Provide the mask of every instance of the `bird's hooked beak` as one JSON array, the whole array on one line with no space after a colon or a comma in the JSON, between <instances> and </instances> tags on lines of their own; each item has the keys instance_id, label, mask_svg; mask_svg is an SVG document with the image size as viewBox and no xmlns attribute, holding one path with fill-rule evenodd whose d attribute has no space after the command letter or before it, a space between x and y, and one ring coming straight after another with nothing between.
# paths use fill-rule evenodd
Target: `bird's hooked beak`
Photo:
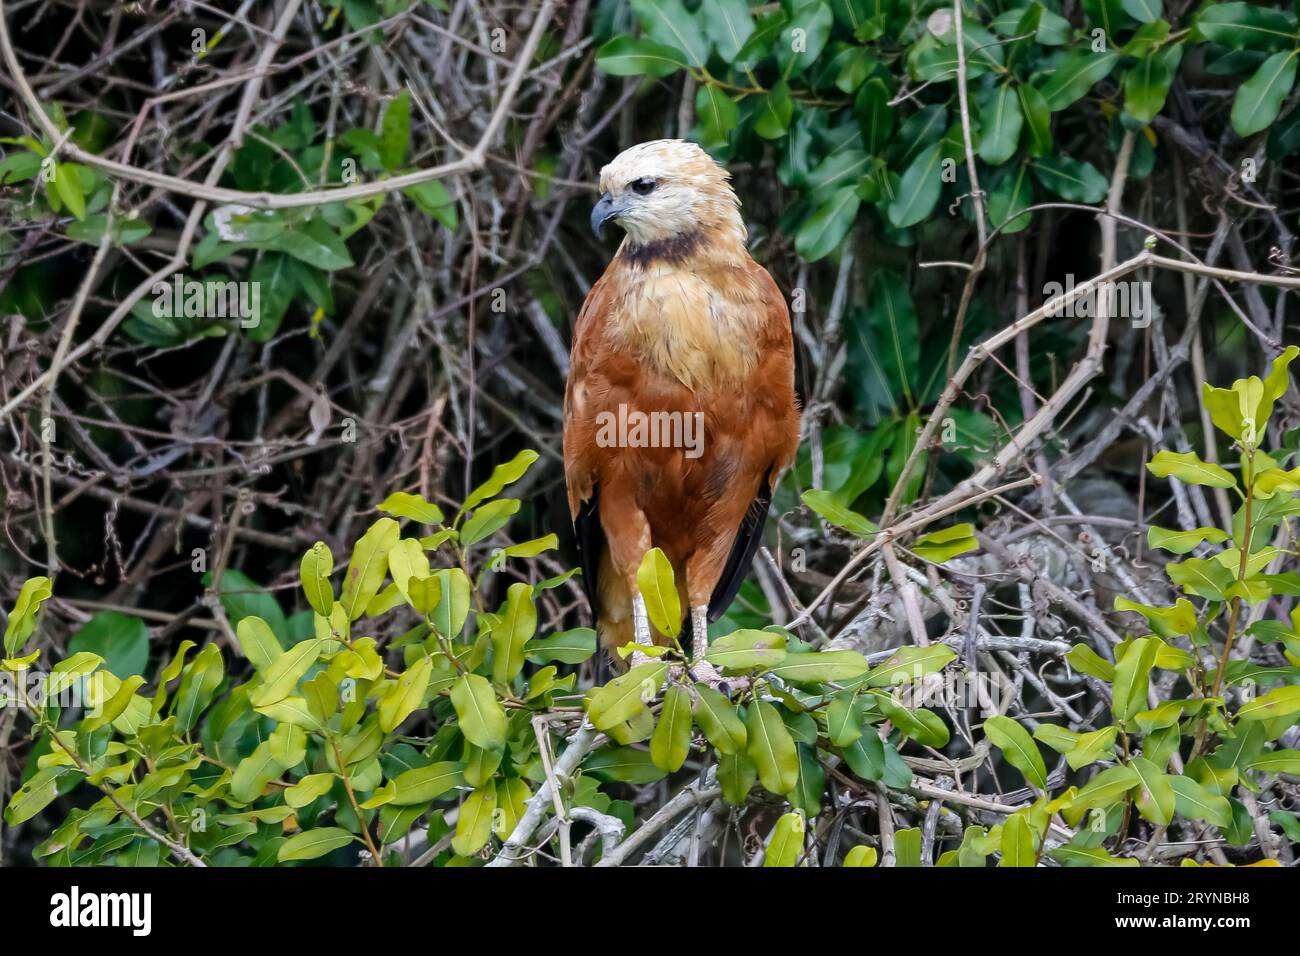
<instances>
[{"instance_id":1,"label":"bird's hooked beak","mask_svg":"<svg viewBox=\"0 0 1300 956\"><path fill-rule=\"evenodd\" d=\"M605 223L618 217L624 210L623 202L614 200L609 192L605 192L593 208L590 222L594 234L599 238Z\"/></svg>"}]
</instances>

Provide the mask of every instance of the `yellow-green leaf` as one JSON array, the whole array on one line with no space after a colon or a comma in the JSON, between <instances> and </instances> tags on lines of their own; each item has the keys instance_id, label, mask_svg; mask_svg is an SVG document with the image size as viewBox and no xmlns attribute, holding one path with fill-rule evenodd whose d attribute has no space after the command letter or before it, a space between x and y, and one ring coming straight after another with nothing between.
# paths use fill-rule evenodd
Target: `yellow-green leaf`
<instances>
[{"instance_id":1,"label":"yellow-green leaf","mask_svg":"<svg viewBox=\"0 0 1300 956\"><path fill-rule=\"evenodd\" d=\"M442 796L454 788L464 784L464 765L457 762L443 761L403 772L393 779L394 793L391 803L400 806L423 804Z\"/></svg>"},{"instance_id":2,"label":"yellow-green leaf","mask_svg":"<svg viewBox=\"0 0 1300 956\"><path fill-rule=\"evenodd\" d=\"M747 739L747 753L757 767L759 779L765 788L775 794L786 794L794 788L798 779L798 757L794 741L777 711L771 704L760 700L750 705L746 721Z\"/></svg>"},{"instance_id":3,"label":"yellow-green leaf","mask_svg":"<svg viewBox=\"0 0 1300 956\"><path fill-rule=\"evenodd\" d=\"M317 541L304 555L300 564L300 575L302 587L308 602L314 612L328 618L334 603L334 594L329 578L334 566L332 553L324 542Z\"/></svg>"},{"instance_id":4,"label":"yellow-green leaf","mask_svg":"<svg viewBox=\"0 0 1300 956\"><path fill-rule=\"evenodd\" d=\"M804 816L797 812L791 812L783 815L778 821L765 854L763 867L795 867L802 852L805 829Z\"/></svg>"},{"instance_id":5,"label":"yellow-green leaf","mask_svg":"<svg viewBox=\"0 0 1300 956\"><path fill-rule=\"evenodd\" d=\"M747 736L745 726L731 702L720 693L703 684L695 684L694 689L699 701L696 711L695 718L706 738L721 754L732 754L740 752L746 746Z\"/></svg>"},{"instance_id":6,"label":"yellow-green leaf","mask_svg":"<svg viewBox=\"0 0 1300 956\"><path fill-rule=\"evenodd\" d=\"M249 693L249 703L256 708L272 704L287 697L296 686L298 681L315 662L323 644L319 639L314 638L300 642L276 658L267 669L261 685Z\"/></svg>"},{"instance_id":7,"label":"yellow-green leaf","mask_svg":"<svg viewBox=\"0 0 1300 956\"><path fill-rule=\"evenodd\" d=\"M660 633L674 637L680 632L682 614L679 595L674 580L673 568L666 555L658 548L653 548L645 554L636 574L637 586L645 605L650 621Z\"/></svg>"},{"instance_id":8,"label":"yellow-green leaf","mask_svg":"<svg viewBox=\"0 0 1300 956\"><path fill-rule=\"evenodd\" d=\"M284 862L316 859L351 843L357 839L353 834L339 827L325 827L305 831L287 839L280 847L277 857L279 862Z\"/></svg>"},{"instance_id":9,"label":"yellow-green leaf","mask_svg":"<svg viewBox=\"0 0 1300 956\"><path fill-rule=\"evenodd\" d=\"M650 662L633 668L624 674L592 692L588 705L588 715L596 729L607 730L630 719L643 710L659 691L668 670L666 663Z\"/></svg>"},{"instance_id":10,"label":"yellow-green leaf","mask_svg":"<svg viewBox=\"0 0 1300 956\"><path fill-rule=\"evenodd\" d=\"M346 573L341 596L341 603L349 621L355 621L363 615L371 599L379 592L388 569L388 552L398 541L400 534L398 522L391 518L381 518L371 525L356 544Z\"/></svg>"},{"instance_id":11,"label":"yellow-green leaf","mask_svg":"<svg viewBox=\"0 0 1300 956\"><path fill-rule=\"evenodd\" d=\"M679 685L672 685L666 692L658 721L650 741L650 751L652 759L656 766L668 772L675 772L683 765L689 752L692 723L691 702L689 692Z\"/></svg>"},{"instance_id":12,"label":"yellow-green leaf","mask_svg":"<svg viewBox=\"0 0 1300 956\"><path fill-rule=\"evenodd\" d=\"M1042 792L1046 790L1046 769L1042 757L1029 733L1017 722L1005 716L996 715L988 718L984 724L985 732L990 741L1002 751L1007 761L1021 771L1027 781Z\"/></svg>"},{"instance_id":13,"label":"yellow-green leaf","mask_svg":"<svg viewBox=\"0 0 1300 956\"><path fill-rule=\"evenodd\" d=\"M450 694L453 706L460 720L461 731L468 740L476 746L490 750L500 749L505 743L507 728L506 715L489 682L479 674L463 674L453 684Z\"/></svg>"},{"instance_id":14,"label":"yellow-green leaf","mask_svg":"<svg viewBox=\"0 0 1300 956\"><path fill-rule=\"evenodd\" d=\"M458 815L456 831L452 841L452 848L459 856L471 856L483 847L491 837L493 820L497 805L497 796L495 782L490 782L475 790L463 801Z\"/></svg>"}]
</instances>

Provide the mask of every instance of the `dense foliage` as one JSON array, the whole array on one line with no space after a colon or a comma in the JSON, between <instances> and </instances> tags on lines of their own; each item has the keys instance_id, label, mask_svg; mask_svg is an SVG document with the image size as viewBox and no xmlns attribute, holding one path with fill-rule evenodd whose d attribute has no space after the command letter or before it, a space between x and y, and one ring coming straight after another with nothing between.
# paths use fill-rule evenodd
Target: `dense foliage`
<instances>
[{"instance_id":1,"label":"dense foliage","mask_svg":"<svg viewBox=\"0 0 1300 956\"><path fill-rule=\"evenodd\" d=\"M1292 385L1294 158L1300 147L1300 10L1291 4L1084 0L952 4L938 0L672 0L526 5L359 0L291 3L126 14L142 38L131 44L110 15L61 3L0 4L8 90L0 242L5 513L0 562L7 596L0 717L3 862L85 865L724 863L983 866L1291 863L1300 833L1300 576L1295 569L1300 395ZM789 295L800 362L804 438L752 579L713 631L708 659L728 676L728 695L695 680L675 647L611 680L587 623L558 484L559 409L572 316L610 253L585 228L596 170L624 145L668 134L698 140L732 170L755 252ZM650 551L639 576L655 626L676 637L681 614L667 561ZM1084 281L1102 272L1123 286L1121 299Z\"/></svg>"}]
</instances>

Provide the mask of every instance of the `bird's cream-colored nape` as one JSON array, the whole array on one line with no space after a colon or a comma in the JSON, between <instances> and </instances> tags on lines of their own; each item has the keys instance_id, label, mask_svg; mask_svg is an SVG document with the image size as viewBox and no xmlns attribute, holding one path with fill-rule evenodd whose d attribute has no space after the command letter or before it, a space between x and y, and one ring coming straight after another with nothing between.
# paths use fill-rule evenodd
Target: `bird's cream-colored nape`
<instances>
[{"instance_id":1,"label":"bird's cream-colored nape","mask_svg":"<svg viewBox=\"0 0 1300 956\"><path fill-rule=\"evenodd\" d=\"M660 242L702 230L719 232L743 244L747 234L739 211L740 203L730 184L730 174L698 145L682 140L655 140L626 149L600 171L599 188L619 210L617 221L634 245Z\"/></svg>"}]
</instances>

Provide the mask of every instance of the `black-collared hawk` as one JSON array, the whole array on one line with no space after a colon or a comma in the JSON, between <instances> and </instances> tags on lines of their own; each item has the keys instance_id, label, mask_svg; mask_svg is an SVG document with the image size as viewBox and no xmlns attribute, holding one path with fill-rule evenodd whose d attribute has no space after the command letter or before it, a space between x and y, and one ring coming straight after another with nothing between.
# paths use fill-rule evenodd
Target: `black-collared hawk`
<instances>
[{"instance_id":1,"label":"black-collared hawk","mask_svg":"<svg viewBox=\"0 0 1300 956\"><path fill-rule=\"evenodd\" d=\"M669 643L650 626L635 575L648 549L659 547L672 563L684 613L691 618L693 674L714 683L718 674L701 659L707 647L707 623L724 613L745 578L760 543L777 475L792 462L800 436L789 309L773 278L749 255L739 202L726 171L695 143L663 139L630 147L602 169L591 224L596 232L613 220L626 235L601 279L591 288L575 324L565 403L564 456L569 502L601 646L608 652L631 641L644 645Z\"/></svg>"}]
</instances>

